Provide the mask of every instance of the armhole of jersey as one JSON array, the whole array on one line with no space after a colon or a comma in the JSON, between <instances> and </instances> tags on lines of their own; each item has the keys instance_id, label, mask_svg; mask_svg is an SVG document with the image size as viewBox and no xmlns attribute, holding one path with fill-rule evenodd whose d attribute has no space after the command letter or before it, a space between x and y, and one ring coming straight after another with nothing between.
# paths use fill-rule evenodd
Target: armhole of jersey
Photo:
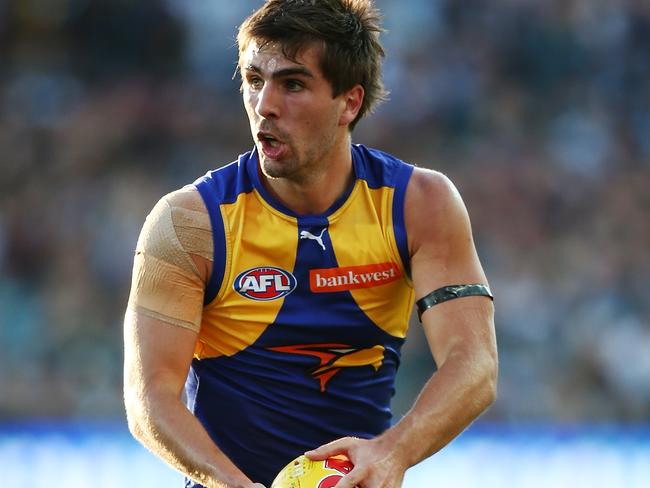
<instances>
[{"instance_id":1,"label":"armhole of jersey","mask_svg":"<svg viewBox=\"0 0 650 488\"><path fill-rule=\"evenodd\" d=\"M408 245L408 240L405 223L405 198L407 186L414 169L413 165L401 164L398 169L395 175L395 183L392 207L392 212L393 230L396 243L402 263L404 269L409 279L411 278L410 265L410 259Z\"/></svg>"},{"instance_id":2,"label":"armhole of jersey","mask_svg":"<svg viewBox=\"0 0 650 488\"><path fill-rule=\"evenodd\" d=\"M194 184L201 196L208 211L212 230L213 244L213 259L212 272L206 287L204 297L204 306L213 301L216 297L221 287L226 269L227 255L227 247L226 236L223 218L220 207L216 202L220 202L208 180L202 180Z\"/></svg>"}]
</instances>

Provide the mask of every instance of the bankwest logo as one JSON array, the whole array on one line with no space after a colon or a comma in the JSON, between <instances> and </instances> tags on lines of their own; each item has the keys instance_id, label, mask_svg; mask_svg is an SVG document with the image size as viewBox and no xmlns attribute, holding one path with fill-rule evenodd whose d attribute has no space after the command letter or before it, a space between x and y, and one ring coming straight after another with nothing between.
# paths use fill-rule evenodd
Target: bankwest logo
<instances>
[{"instance_id":1,"label":"bankwest logo","mask_svg":"<svg viewBox=\"0 0 650 488\"><path fill-rule=\"evenodd\" d=\"M396 264L392 262L385 263L347 267L316 269L310 270L310 288L313 293L321 293L343 291L362 288L368 288L383 285L395 281L403 275Z\"/></svg>"},{"instance_id":2,"label":"bankwest logo","mask_svg":"<svg viewBox=\"0 0 650 488\"><path fill-rule=\"evenodd\" d=\"M265 301L274 300L285 296L291 293L295 288L297 284L296 278L289 272L280 268L274 267L258 267L244 271L237 276L233 284L233 288L241 295L247 298L260 301Z\"/></svg>"}]
</instances>

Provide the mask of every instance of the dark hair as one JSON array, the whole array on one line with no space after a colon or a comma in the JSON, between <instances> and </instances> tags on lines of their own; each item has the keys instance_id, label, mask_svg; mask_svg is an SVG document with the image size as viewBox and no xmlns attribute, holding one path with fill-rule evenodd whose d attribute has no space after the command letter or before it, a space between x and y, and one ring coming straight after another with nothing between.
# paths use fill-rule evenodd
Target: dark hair
<instances>
[{"instance_id":1,"label":"dark hair","mask_svg":"<svg viewBox=\"0 0 650 488\"><path fill-rule=\"evenodd\" d=\"M251 41L280 42L285 57L294 60L301 49L311 42L323 43L320 66L325 78L331 83L334 98L358 84L364 88L365 94L359 113L350 126L350 131L362 117L388 97L381 78L381 59L385 55L379 40L379 34L384 31L380 25L380 14L370 0L267 0L264 5L245 20L240 27L237 38L240 63L244 53Z\"/></svg>"}]
</instances>

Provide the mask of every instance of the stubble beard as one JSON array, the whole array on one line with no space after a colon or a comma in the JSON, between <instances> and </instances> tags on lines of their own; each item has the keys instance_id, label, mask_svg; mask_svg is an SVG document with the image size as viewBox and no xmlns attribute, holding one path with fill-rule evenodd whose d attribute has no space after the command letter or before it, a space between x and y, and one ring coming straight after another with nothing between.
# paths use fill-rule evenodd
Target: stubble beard
<instances>
[{"instance_id":1,"label":"stubble beard","mask_svg":"<svg viewBox=\"0 0 650 488\"><path fill-rule=\"evenodd\" d=\"M327 169L324 162L336 143L335 133L330 136L322 138L317 146L313 146L304 153L299 153L295 147L291 147L290 155L281 161L268 160L260 151L261 164L262 170L266 177L274 179L284 178L294 183L301 184L309 183L319 179Z\"/></svg>"},{"instance_id":2,"label":"stubble beard","mask_svg":"<svg viewBox=\"0 0 650 488\"><path fill-rule=\"evenodd\" d=\"M280 161L270 160L258 148L258 153L260 158L262 171L266 177L273 179L286 178L292 179L292 177L297 171L297 167L298 165L294 157Z\"/></svg>"}]
</instances>

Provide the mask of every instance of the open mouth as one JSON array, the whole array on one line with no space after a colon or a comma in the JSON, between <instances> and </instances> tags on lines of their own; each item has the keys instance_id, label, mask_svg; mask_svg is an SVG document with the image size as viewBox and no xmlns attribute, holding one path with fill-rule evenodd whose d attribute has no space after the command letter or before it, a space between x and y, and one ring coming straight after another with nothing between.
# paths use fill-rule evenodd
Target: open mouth
<instances>
[{"instance_id":1,"label":"open mouth","mask_svg":"<svg viewBox=\"0 0 650 488\"><path fill-rule=\"evenodd\" d=\"M261 144L261 149L265 156L272 159L276 159L280 157L284 154L286 148L284 143L276 138L272 134L263 132L258 132L258 139Z\"/></svg>"},{"instance_id":2,"label":"open mouth","mask_svg":"<svg viewBox=\"0 0 650 488\"><path fill-rule=\"evenodd\" d=\"M266 143L270 145L271 147L275 148L279 146L280 142L274 137L270 135L264 134L260 134L258 138L262 143Z\"/></svg>"}]
</instances>

